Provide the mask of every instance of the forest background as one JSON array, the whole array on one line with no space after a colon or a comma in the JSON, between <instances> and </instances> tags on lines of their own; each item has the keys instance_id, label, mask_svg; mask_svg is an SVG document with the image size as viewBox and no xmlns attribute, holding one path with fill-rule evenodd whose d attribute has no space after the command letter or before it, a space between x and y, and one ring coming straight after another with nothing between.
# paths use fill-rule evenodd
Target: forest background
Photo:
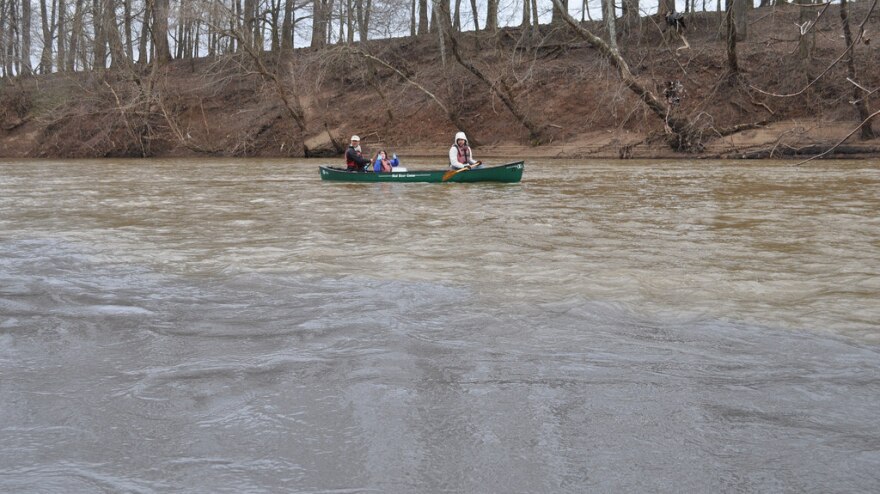
<instances>
[{"instance_id":1,"label":"forest background","mask_svg":"<svg viewBox=\"0 0 880 494\"><path fill-rule=\"evenodd\" d=\"M360 134L366 148L384 147L404 155L444 156L456 131L465 130L482 156L611 157L799 157L880 156L876 121L880 84L880 55L871 38L878 28L877 0L790 4L766 0L680 1L646 5L637 0L487 0L131 0L0 0L0 157L95 157L226 156L306 157L341 155L350 134Z\"/></svg>"}]
</instances>

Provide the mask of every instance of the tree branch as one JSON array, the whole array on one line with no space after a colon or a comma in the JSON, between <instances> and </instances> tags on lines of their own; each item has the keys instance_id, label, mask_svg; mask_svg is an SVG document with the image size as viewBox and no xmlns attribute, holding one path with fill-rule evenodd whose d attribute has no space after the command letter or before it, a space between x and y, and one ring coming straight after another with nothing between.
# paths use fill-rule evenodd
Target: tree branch
<instances>
[{"instance_id":1,"label":"tree branch","mask_svg":"<svg viewBox=\"0 0 880 494\"><path fill-rule=\"evenodd\" d=\"M800 162L793 166L800 166L815 159L817 159L827 155L844 143L848 139L858 131L865 123L869 121L876 116L880 114L880 109L869 116L863 121L851 132L836 144L824 152L808 159Z\"/></svg>"}]
</instances>

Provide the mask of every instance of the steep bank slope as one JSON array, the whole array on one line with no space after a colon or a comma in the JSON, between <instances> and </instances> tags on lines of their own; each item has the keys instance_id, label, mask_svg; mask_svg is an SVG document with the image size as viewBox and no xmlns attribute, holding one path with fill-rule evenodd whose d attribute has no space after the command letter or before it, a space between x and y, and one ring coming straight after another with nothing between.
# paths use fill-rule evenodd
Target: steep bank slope
<instances>
[{"instance_id":1,"label":"steep bank slope","mask_svg":"<svg viewBox=\"0 0 880 494\"><path fill-rule=\"evenodd\" d=\"M665 125L622 85L616 72L599 53L566 27L543 26L540 37L509 28L492 37L482 33L460 35L465 58L499 87L505 88L519 111L544 130L538 143L491 88L440 49L436 35L378 41L317 51L304 49L285 55L262 53L260 61L272 74L261 73L260 63L244 55L210 59L178 60L161 69L139 66L96 72L42 76L2 81L0 88L0 157L211 156L336 156L352 132L361 135L368 150L383 146L401 153L442 156L456 130L463 127L480 146L481 156L529 155L571 157L652 157L677 155L664 143ZM681 40L664 37L654 19L643 17L641 25L621 34L620 48L635 74L659 95L672 86L679 101L674 112L701 122L707 144L698 156L756 157L801 151L808 154L835 144L859 124L845 65L837 61L845 49L837 7L833 5L816 23L816 44L809 64L798 61L798 7L783 6L752 11L748 38L736 47L743 77L729 83L726 44L720 39L717 13L691 15L686 35L691 48L680 49ZM880 49L862 40L856 47L855 65L860 86L870 89L880 87ZM880 151L880 140L861 141L856 134L841 151ZM867 11L868 3L851 4L851 23L858 25ZM725 130L755 122L761 126L719 138ZM880 26L876 11L867 26L870 34ZM880 104L880 92L866 98L875 110ZM596 34L604 34L599 24L586 24ZM807 81L822 74L806 91ZM766 93L798 95L784 98Z\"/></svg>"}]
</instances>

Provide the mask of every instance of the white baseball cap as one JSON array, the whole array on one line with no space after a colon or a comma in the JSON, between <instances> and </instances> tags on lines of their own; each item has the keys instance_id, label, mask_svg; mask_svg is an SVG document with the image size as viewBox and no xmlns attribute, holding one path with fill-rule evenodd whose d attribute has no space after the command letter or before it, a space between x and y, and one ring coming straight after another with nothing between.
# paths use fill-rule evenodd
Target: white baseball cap
<instances>
[{"instance_id":1,"label":"white baseball cap","mask_svg":"<svg viewBox=\"0 0 880 494\"><path fill-rule=\"evenodd\" d=\"M353 141L360 141L360 140L359 136L355 135L353 135L350 140Z\"/></svg>"}]
</instances>

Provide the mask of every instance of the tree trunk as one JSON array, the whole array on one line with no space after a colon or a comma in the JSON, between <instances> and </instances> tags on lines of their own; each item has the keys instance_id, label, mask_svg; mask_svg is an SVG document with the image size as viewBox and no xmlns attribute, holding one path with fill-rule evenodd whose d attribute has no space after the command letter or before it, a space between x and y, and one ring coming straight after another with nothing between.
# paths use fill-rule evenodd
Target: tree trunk
<instances>
[{"instance_id":1,"label":"tree trunk","mask_svg":"<svg viewBox=\"0 0 880 494\"><path fill-rule=\"evenodd\" d=\"M66 28L66 9L65 0L58 0L57 9L58 14L57 29L57 58L56 65L59 71L63 70L65 58L66 58L66 46L65 39L67 35Z\"/></svg>"},{"instance_id":2,"label":"tree trunk","mask_svg":"<svg viewBox=\"0 0 880 494\"><path fill-rule=\"evenodd\" d=\"M522 20L520 26L523 30L529 27L531 23L530 14L530 0L522 0Z\"/></svg>"},{"instance_id":3,"label":"tree trunk","mask_svg":"<svg viewBox=\"0 0 880 494\"><path fill-rule=\"evenodd\" d=\"M118 28L116 13L116 5L115 0L104 0L104 25L103 30L109 45L111 58L111 66L126 66L129 61L126 56L125 51Z\"/></svg>"},{"instance_id":4,"label":"tree trunk","mask_svg":"<svg viewBox=\"0 0 880 494\"><path fill-rule=\"evenodd\" d=\"M76 70L76 61L79 54L84 48L82 45L84 36L83 15L84 17L83 0L76 0L70 42L70 47L69 54L67 58L66 66L68 71L72 72Z\"/></svg>"},{"instance_id":5,"label":"tree trunk","mask_svg":"<svg viewBox=\"0 0 880 494\"><path fill-rule=\"evenodd\" d=\"M857 77L854 60L854 53L855 47L848 19L848 4L847 0L840 0L840 16L842 23L844 34L844 39L847 49L846 58L845 56L848 77L850 81L857 82ZM867 96L859 87L854 84L853 93L853 100L859 115L859 119L863 122L860 127L860 137L864 140L873 139L875 135L872 128L872 124L873 118L867 104L866 98ZM864 33L860 31L859 38L861 39Z\"/></svg>"},{"instance_id":6,"label":"tree trunk","mask_svg":"<svg viewBox=\"0 0 880 494\"><path fill-rule=\"evenodd\" d=\"M157 65L162 66L170 62L172 58L170 51L168 39L168 26L169 0L146 0L152 12L152 21L151 30L155 53L155 57L154 61Z\"/></svg>"},{"instance_id":7,"label":"tree trunk","mask_svg":"<svg viewBox=\"0 0 880 494\"><path fill-rule=\"evenodd\" d=\"M175 51L173 55L174 59L184 59L185 35L186 37L185 28L184 14L186 7L186 0L179 0L179 7L177 10L177 27L175 35L171 37L176 41L175 46Z\"/></svg>"},{"instance_id":8,"label":"tree trunk","mask_svg":"<svg viewBox=\"0 0 880 494\"><path fill-rule=\"evenodd\" d=\"M429 28L428 21L428 0L418 0L419 11L418 18L418 28L417 35L423 35L427 33Z\"/></svg>"},{"instance_id":9,"label":"tree trunk","mask_svg":"<svg viewBox=\"0 0 880 494\"><path fill-rule=\"evenodd\" d=\"M345 26L348 24L350 28L350 17L346 15L343 9L343 2L345 1L350 3L352 0L339 0L338 6L339 8L338 19L339 17L339 26L338 43L343 43L347 41L344 36L345 36Z\"/></svg>"},{"instance_id":10,"label":"tree trunk","mask_svg":"<svg viewBox=\"0 0 880 494\"><path fill-rule=\"evenodd\" d=\"M748 25L748 17L749 7L753 0L734 0L733 6L734 12L737 41L744 41L747 39Z\"/></svg>"},{"instance_id":11,"label":"tree trunk","mask_svg":"<svg viewBox=\"0 0 880 494\"><path fill-rule=\"evenodd\" d=\"M487 0L487 16L485 28L487 32L491 33L495 33L498 28L498 0Z\"/></svg>"},{"instance_id":12,"label":"tree trunk","mask_svg":"<svg viewBox=\"0 0 880 494\"><path fill-rule=\"evenodd\" d=\"M532 33L533 38L537 38L540 34L540 25L538 12L537 5L538 0L531 0L532 16L533 24L532 29Z\"/></svg>"},{"instance_id":13,"label":"tree trunk","mask_svg":"<svg viewBox=\"0 0 880 494\"><path fill-rule=\"evenodd\" d=\"M738 66L738 61L736 49L737 37L734 15L734 3L738 0L726 0L726 27L727 49L728 73L728 77L731 82L739 76L740 70Z\"/></svg>"},{"instance_id":14,"label":"tree trunk","mask_svg":"<svg viewBox=\"0 0 880 494\"><path fill-rule=\"evenodd\" d=\"M132 0L124 0L123 6L125 43L126 55L129 61L133 61L134 58L132 23Z\"/></svg>"},{"instance_id":15,"label":"tree trunk","mask_svg":"<svg viewBox=\"0 0 880 494\"><path fill-rule=\"evenodd\" d=\"M617 35L616 30L616 17L615 0L602 0L603 13L603 17L608 33L608 40L610 48L615 52L619 52L616 39Z\"/></svg>"},{"instance_id":16,"label":"tree trunk","mask_svg":"<svg viewBox=\"0 0 880 494\"><path fill-rule=\"evenodd\" d=\"M50 29L48 10L46 0L40 0L41 25L43 41L43 47L41 51L39 70L40 74L47 74L52 72L52 39L54 26Z\"/></svg>"},{"instance_id":17,"label":"tree trunk","mask_svg":"<svg viewBox=\"0 0 880 494\"><path fill-rule=\"evenodd\" d=\"M310 46L313 48L321 48L326 46L327 32L327 24L329 13L325 11L328 7L327 2L329 0L313 0L313 12L312 35Z\"/></svg>"},{"instance_id":18,"label":"tree trunk","mask_svg":"<svg viewBox=\"0 0 880 494\"><path fill-rule=\"evenodd\" d=\"M240 32L241 36L240 43L248 43L252 47L256 46L255 41L256 37L254 34L256 30L255 14L256 10L256 0L244 0L243 11L243 26Z\"/></svg>"},{"instance_id":19,"label":"tree trunk","mask_svg":"<svg viewBox=\"0 0 880 494\"><path fill-rule=\"evenodd\" d=\"M22 0L22 18L21 22L22 26L22 74L29 75L33 72L31 60L31 4L31 0Z\"/></svg>"},{"instance_id":20,"label":"tree trunk","mask_svg":"<svg viewBox=\"0 0 880 494\"><path fill-rule=\"evenodd\" d=\"M363 19L362 37L359 39L362 41L367 41L369 38L369 30L371 25L372 13L372 0L365 0Z\"/></svg>"},{"instance_id":21,"label":"tree trunk","mask_svg":"<svg viewBox=\"0 0 880 494\"><path fill-rule=\"evenodd\" d=\"M8 18L6 0L0 0L0 77L12 77L12 70L9 59L7 55L8 49L8 43L10 43L9 35L11 31L7 29Z\"/></svg>"},{"instance_id":22,"label":"tree trunk","mask_svg":"<svg viewBox=\"0 0 880 494\"><path fill-rule=\"evenodd\" d=\"M667 13L675 11L675 5L674 0L659 0L658 6L658 10L657 14L660 19L663 19Z\"/></svg>"},{"instance_id":23,"label":"tree trunk","mask_svg":"<svg viewBox=\"0 0 880 494\"><path fill-rule=\"evenodd\" d=\"M551 24L555 25L564 22L564 15L568 15L569 0L553 0L552 16L551 20ZM537 2L537 0L532 1Z\"/></svg>"},{"instance_id":24,"label":"tree trunk","mask_svg":"<svg viewBox=\"0 0 880 494\"><path fill-rule=\"evenodd\" d=\"M105 0L92 0L92 27L94 35L94 42L92 48L93 59L92 63L92 67L99 70L106 68L106 60L107 56L106 45L106 38L104 28L104 10ZM75 51L71 48L71 52ZM71 47L73 43L71 40Z\"/></svg>"},{"instance_id":25,"label":"tree trunk","mask_svg":"<svg viewBox=\"0 0 880 494\"><path fill-rule=\"evenodd\" d=\"M281 31L281 51L288 51L292 50L294 46L293 39L294 13L295 0L285 0L284 5L284 13Z\"/></svg>"},{"instance_id":26,"label":"tree trunk","mask_svg":"<svg viewBox=\"0 0 880 494\"><path fill-rule=\"evenodd\" d=\"M281 11L281 0L271 0L271 17L270 31L271 41L270 45L273 53L277 53L280 52L280 33Z\"/></svg>"},{"instance_id":27,"label":"tree trunk","mask_svg":"<svg viewBox=\"0 0 880 494\"><path fill-rule=\"evenodd\" d=\"M138 64L146 65L148 63L149 55L149 45L148 41L150 32L152 31L151 26L152 14L151 9L147 8L144 12L144 16L141 28L141 32L138 43Z\"/></svg>"},{"instance_id":28,"label":"tree trunk","mask_svg":"<svg viewBox=\"0 0 880 494\"><path fill-rule=\"evenodd\" d=\"M639 14L640 4L639 0L622 0L623 20L623 25L627 33L632 32L635 27L639 24L640 18L640 12Z\"/></svg>"},{"instance_id":29,"label":"tree trunk","mask_svg":"<svg viewBox=\"0 0 880 494\"><path fill-rule=\"evenodd\" d=\"M13 74L21 74L21 59L22 57L20 49L20 28L18 16L17 0L8 0L10 12L9 21L9 44L7 53L10 55L10 60L13 65Z\"/></svg>"},{"instance_id":30,"label":"tree trunk","mask_svg":"<svg viewBox=\"0 0 880 494\"><path fill-rule=\"evenodd\" d=\"M800 6L799 19L799 23L801 27L801 34L798 47L798 56L802 71L806 79L806 84L813 80L810 67L813 52L816 42L816 31L811 24L816 18L814 10L807 3Z\"/></svg>"},{"instance_id":31,"label":"tree trunk","mask_svg":"<svg viewBox=\"0 0 880 494\"><path fill-rule=\"evenodd\" d=\"M479 31L480 29L477 0L471 0L472 15L474 24L475 31Z\"/></svg>"},{"instance_id":32,"label":"tree trunk","mask_svg":"<svg viewBox=\"0 0 880 494\"><path fill-rule=\"evenodd\" d=\"M366 21L367 15L366 9L364 5L364 0L355 0L359 38L362 41L366 41L368 36L367 33L367 26Z\"/></svg>"},{"instance_id":33,"label":"tree trunk","mask_svg":"<svg viewBox=\"0 0 880 494\"><path fill-rule=\"evenodd\" d=\"M350 44L354 43L354 27L356 23L353 0L346 0L346 4L345 7L346 11L343 15L343 6L341 1L340 4L340 18L344 15L347 33L346 42ZM340 19L340 24L342 24L342 19Z\"/></svg>"}]
</instances>

